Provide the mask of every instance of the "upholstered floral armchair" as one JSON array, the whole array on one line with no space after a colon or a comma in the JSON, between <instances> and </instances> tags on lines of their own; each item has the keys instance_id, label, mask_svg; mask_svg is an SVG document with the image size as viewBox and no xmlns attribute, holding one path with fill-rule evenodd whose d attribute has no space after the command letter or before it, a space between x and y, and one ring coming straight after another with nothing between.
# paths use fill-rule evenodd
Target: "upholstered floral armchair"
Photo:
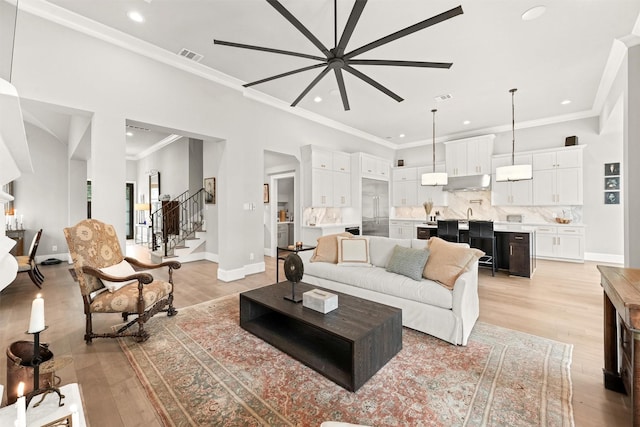
<instances>
[{"instance_id":1,"label":"upholstered floral armchair","mask_svg":"<svg viewBox=\"0 0 640 427\"><path fill-rule=\"evenodd\" d=\"M73 262L75 275L79 284L84 303L84 310L86 317L86 326L85 341L90 344L93 338L133 336L138 342L145 341L150 336L144 329L144 323L159 312L166 312L168 316L174 316L177 312L173 305L173 270L180 269L181 265L178 261L169 261L158 264L145 264L133 258L123 256L114 226L92 219L86 219L71 227L65 228L64 232ZM106 333L94 333L92 329L92 317L93 313L121 313L125 323L130 315L138 316L114 332ZM168 267L168 281L155 280L149 272L136 271L134 267L147 270ZM136 331L126 331L136 323L138 327Z\"/></svg>"}]
</instances>

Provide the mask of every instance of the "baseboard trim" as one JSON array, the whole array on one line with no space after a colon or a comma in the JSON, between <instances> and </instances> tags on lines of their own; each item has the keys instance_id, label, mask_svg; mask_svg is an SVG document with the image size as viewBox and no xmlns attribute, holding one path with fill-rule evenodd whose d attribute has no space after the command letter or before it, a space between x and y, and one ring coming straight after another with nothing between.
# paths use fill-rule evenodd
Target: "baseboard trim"
<instances>
[{"instance_id":1,"label":"baseboard trim","mask_svg":"<svg viewBox=\"0 0 640 427\"><path fill-rule=\"evenodd\" d=\"M245 268L240 268L232 270L225 270L218 268L217 275L217 279L225 282L229 282L243 279L245 276Z\"/></svg>"},{"instance_id":2,"label":"baseboard trim","mask_svg":"<svg viewBox=\"0 0 640 427\"><path fill-rule=\"evenodd\" d=\"M624 265L624 255L609 254L605 253L601 253L585 252L584 256L586 261L590 261L603 262L617 264Z\"/></svg>"},{"instance_id":3,"label":"baseboard trim","mask_svg":"<svg viewBox=\"0 0 640 427\"><path fill-rule=\"evenodd\" d=\"M244 267L246 275L254 274L264 272L265 270L265 263L266 262L262 261L257 263L245 265L245 267Z\"/></svg>"}]
</instances>

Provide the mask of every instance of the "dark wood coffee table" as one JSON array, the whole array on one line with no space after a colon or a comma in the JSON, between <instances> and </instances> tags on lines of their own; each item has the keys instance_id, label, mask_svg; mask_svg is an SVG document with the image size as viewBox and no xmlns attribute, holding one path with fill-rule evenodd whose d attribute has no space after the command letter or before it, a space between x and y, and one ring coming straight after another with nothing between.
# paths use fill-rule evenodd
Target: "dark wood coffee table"
<instances>
[{"instance_id":1,"label":"dark wood coffee table","mask_svg":"<svg viewBox=\"0 0 640 427\"><path fill-rule=\"evenodd\" d=\"M383 366L402 349L402 313L400 309L329 290L327 291L338 295L338 308L326 314L321 313L282 298L291 293L291 285L288 281L240 293L240 326L246 330L293 357L350 391L356 391ZM301 282L296 284L296 293L322 288Z\"/></svg>"}]
</instances>

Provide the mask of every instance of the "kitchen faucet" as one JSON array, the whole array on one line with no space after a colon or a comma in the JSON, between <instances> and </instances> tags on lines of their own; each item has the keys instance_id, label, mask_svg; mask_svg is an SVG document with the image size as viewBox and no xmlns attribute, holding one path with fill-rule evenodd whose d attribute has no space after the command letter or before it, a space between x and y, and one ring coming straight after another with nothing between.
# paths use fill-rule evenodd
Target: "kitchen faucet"
<instances>
[{"instance_id":1,"label":"kitchen faucet","mask_svg":"<svg viewBox=\"0 0 640 427\"><path fill-rule=\"evenodd\" d=\"M467 217L467 221L469 221L470 216L474 215L473 214L472 208L470 206L467 210L467 214L466 212Z\"/></svg>"}]
</instances>

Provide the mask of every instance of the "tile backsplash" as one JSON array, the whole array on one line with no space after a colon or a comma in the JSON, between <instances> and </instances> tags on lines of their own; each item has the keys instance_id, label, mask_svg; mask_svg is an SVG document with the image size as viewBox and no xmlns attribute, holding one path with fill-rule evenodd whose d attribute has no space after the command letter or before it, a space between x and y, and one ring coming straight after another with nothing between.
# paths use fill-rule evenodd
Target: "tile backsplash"
<instances>
[{"instance_id":1,"label":"tile backsplash","mask_svg":"<svg viewBox=\"0 0 640 427\"><path fill-rule=\"evenodd\" d=\"M524 223L540 223L555 222L555 217L570 217L574 223L582 223L582 206L491 206L491 191L471 191L467 192L451 192L448 196L448 206L434 206L431 215L435 215L435 211L439 211L443 219L467 219L467 209L471 208L473 212L471 219L483 220L506 221L507 215L516 214L522 215ZM392 217L398 219L426 219L426 214L423 206L393 208Z\"/></svg>"}]
</instances>

